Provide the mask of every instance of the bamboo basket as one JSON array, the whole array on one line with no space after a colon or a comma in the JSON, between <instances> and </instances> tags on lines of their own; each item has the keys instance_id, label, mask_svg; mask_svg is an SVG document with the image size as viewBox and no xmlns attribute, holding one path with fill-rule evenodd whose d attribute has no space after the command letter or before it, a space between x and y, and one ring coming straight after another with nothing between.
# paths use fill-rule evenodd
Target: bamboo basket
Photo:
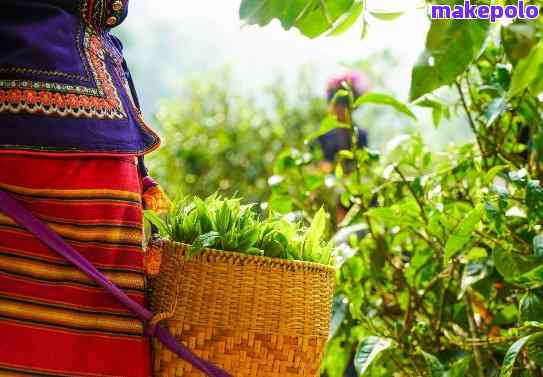
<instances>
[{"instance_id":1,"label":"bamboo basket","mask_svg":"<svg viewBox=\"0 0 543 377\"><path fill-rule=\"evenodd\" d=\"M151 307L167 328L190 349L199 356L214 363L236 377L271 377L318 376L328 334L335 279L335 268L308 262L282 260L207 249L196 257L186 258L187 245L161 240L162 258L159 274L151 280ZM154 345L154 372L156 377L200 377L204 375L156 341Z\"/></svg>"}]
</instances>

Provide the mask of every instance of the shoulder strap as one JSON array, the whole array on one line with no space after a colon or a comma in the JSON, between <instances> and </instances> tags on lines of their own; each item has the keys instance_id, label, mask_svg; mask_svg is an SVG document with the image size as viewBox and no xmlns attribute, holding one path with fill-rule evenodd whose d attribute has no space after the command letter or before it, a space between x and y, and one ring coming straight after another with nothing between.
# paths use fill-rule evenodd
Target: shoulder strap
<instances>
[{"instance_id":1,"label":"shoulder strap","mask_svg":"<svg viewBox=\"0 0 543 377\"><path fill-rule=\"evenodd\" d=\"M0 211L11 217L15 222L26 229L42 242L81 270L93 280L114 296L117 300L131 311L141 320L146 323L152 319L153 313L128 297L125 293L110 281L85 258L71 246L67 243L46 224L37 218L21 204L6 192L0 190ZM157 325L152 330L151 335L157 337L163 344L180 357L193 365L209 377L231 377L230 375L207 361L200 358L179 342L162 326Z\"/></svg>"}]
</instances>

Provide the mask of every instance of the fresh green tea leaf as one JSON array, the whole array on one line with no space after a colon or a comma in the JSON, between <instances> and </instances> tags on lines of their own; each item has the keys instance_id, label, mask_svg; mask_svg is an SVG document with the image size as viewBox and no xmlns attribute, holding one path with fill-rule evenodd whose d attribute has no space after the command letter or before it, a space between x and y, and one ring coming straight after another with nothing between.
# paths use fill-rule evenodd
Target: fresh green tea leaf
<instances>
[{"instance_id":1,"label":"fresh green tea leaf","mask_svg":"<svg viewBox=\"0 0 543 377\"><path fill-rule=\"evenodd\" d=\"M329 132L334 129L339 128L349 128L351 127L347 124L339 122L334 116L327 116L321 123L319 130L309 135L306 140L308 141L313 140Z\"/></svg>"},{"instance_id":2,"label":"fresh green tea leaf","mask_svg":"<svg viewBox=\"0 0 543 377\"><path fill-rule=\"evenodd\" d=\"M391 21L395 20L400 17L406 12L402 11L390 11L373 9L368 12L372 15L372 16L380 20L385 21Z\"/></svg>"},{"instance_id":3,"label":"fresh green tea leaf","mask_svg":"<svg viewBox=\"0 0 543 377\"><path fill-rule=\"evenodd\" d=\"M359 107L364 104L373 104L384 105L389 106L393 108L397 111L404 114L413 119L416 119L416 117L406 104L399 101L393 97L385 94L379 93L368 93L358 98L355 102L354 107Z\"/></svg>"},{"instance_id":4,"label":"fresh green tea leaf","mask_svg":"<svg viewBox=\"0 0 543 377\"><path fill-rule=\"evenodd\" d=\"M343 323L346 316L348 305L348 300L346 296L342 295L334 296L334 300L332 306L332 317L330 323L329 335L329 339L333 338Z\"/></svg>"},{"instance_id":5,"label":"fresh green tea leaf","mask_svg":"<svg viewBox=\"0 0 543 377\"><path fill-rule=\"evenodd\" d=\"M512 274L509 279L510 282L519 286L532 289L537 288L543 286L543 266L539 266L532 269L526 272L522 272L526 270L526 265L529 265L529 263L524 263L520 265L515 266L520 269L520 274L513 276Z\"/></svg>"},{"instance_id":6,"label":"fresh green tea leaf","mask_svg":"<svg viewBox=\"0 0 543 377\"><path fill-rule=\"evenodd\" d=\"M472 360L472 356L465 356L452 364L448 370L446 372L444 376L447 377L464 377L468 375L468 371Z\"/></svg>"},{"instance_id":7,"label":"fresh green tea leaf","mask_svg":"<svg viewBox=\"0 0 543 377\"><path fill-rule=\"evenodd\" d=\"M528 359L533 362L540 367L543 367L543 335L537 335L539 336L534 336L531 340L527 345L527 349Z\"/></svg>"},{"instance_id":8,"label":"fresh green tea leaf","mask_svg":"<svg viewBox=\"0 0 543 377\"><path fill-rule=\"evenodd\" d=\"M513 373L513 368L519 354L526 344L531 340L542 336L543 332L539 332L524 337L516 341L508 350L506 354L502 363L502 367L500 373L500 377L511 377Z\"/></svg>"},{"instance_id":9,"label":"fresh green tea leaf","mask_svg":"<svg viewBox=\"0 0 543 377\"><path fill-rule=\"evenodd\" d=\"M519 320L521 323L534 321L535 322L543 322L543 301L540 296L533 291L528 291L522 298L519 304Z\"/></svg>"},{"instance_id":10,"label":"fresh green tea leaf","mask_svg":"<svg viewBox=\"0 0 543 377\"><path fill-rule=\"evenodd\" d=\"M426 40L426 49L419 57L412 71L412 79L410 93L410 101L416 100L442 86L452 84L459 75L463 73L474 58L479 55L489 31L489 22L485 20L476 20L469 22L462 20L436 20L432 24Z\"/></svg>"},{"instance_id":11,"label":"fresh green tea leaf","mask_svg":"<svg viewBox=\"0 0 543 377\"><path fill-rule=\"evenodd\" d=\"M391 339L374 336L370 336L366 338L358 345L354 360L354 365L359 377L369 376L369 370L373 363L377 362L384 352L392 347L393 343Z\"/></svg>"},{"instance_id":12,"label":"fresh green tea leaf","mask_svg":"<svg viewBox=\"0 0 543 377\"><path fill-rule=\"evenodd\" d=\"M470 211L458 225L447 241L445 247L445 256L446 260L449 260L463 250L466 244L470 241L473 236L473 232L481 220L482 212L482 207L479 205Z\"/></svg>"},{"instance_id":13,"label":"fresh green tea leaf","mask_svg":"<svg viewBox=\"0 0 543 377\"><path fill-rule=\"evenodd\" d=\"M419 352L423 357L426 363L427 370L430 377L445 377L445 368L437 357L431 354L421 350Z\"/></svg>"},{"instance_id":14,"label":"fresh green tea leaf","mask_svg":"<svg viewBox=\"0 0 543 377\"><path fill-rule=\"evenodd\" d=\"M207 248L212 248L215 244L217 240L221 237L220 234L214 231L212 231L207 233L199 235L191 246L188 255L190 256L194 256L198 254Z\"/></svg>"},{"instance_id":15,"label":"fresh green tea leaf","mask_svg":"<svg viewBox=\"0 0 543 377\"><path fill-rule=\"evenodd\" d=\"M149 210L143 210L144 218L151 224L155 226L158 230L160 235L164 236L168 234L168 227L165 221L158 214L153 211Z\"/></svg>"},{"instance_id":16,"label":"fresh green tea leaf","mask_svg":"<svg viewBox=\"0 0 543 377\"><path fill-rule=\"evenodd\" d=\"M344 14L337 22L329 33L330 36L336 36L342 34L348 30L360 17L363 11L364 7L364 1L356 0L353 4L351 8L348 13Z\"/></svg>"},{"instance_id":17,"label":"fresh green tea leaf","mask_svg":"<svg viewBox=\"0 0 543 377\"><path fill-rule=\"evenodd\" d=\"M539 73L543 67L543 42L540 42L533 47L530 53L527 57L520 60L514 70L508 95L511 97L521 94L526 89L538 78Z\"/></svg>"},{"instance_id":18,"label":"fresh green tea leaf","mask_svg":"<svg viewBox=\"0 0 543 377\"><path fill-rule=\"evenodd\" d=\"M543 234L538 234L540 235L535 236L532 241L533 249L533 254L538 257L543 258Z\"/></svg>"}]
</instances>

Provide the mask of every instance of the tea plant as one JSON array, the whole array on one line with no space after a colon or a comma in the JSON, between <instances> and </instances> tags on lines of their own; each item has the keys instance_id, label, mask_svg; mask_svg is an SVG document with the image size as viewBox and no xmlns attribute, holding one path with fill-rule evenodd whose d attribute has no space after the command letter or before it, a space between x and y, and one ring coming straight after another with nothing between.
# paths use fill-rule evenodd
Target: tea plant
<instances>
[{"instance_id":1,"label":"tea plant","mask_svg":"<svg viewBox=\"0 0 543 377\"><path fill-rule=\"evenodd\" d=\"M324 241L326 233L326 214L323 209L317 212L308 229L300 222L288 221L285 217L271 216L266 219L260 219L258 215L254 210L254 205L242 205L240 199L222 199L215 194L203 200L197 197L188 197L175 202L170 212L162 217L151 211L145 211L145 218L158 229L160 236L175 241L191 245L189 255L195 255L207 248L238 252L253 255L313 262L329 265L333 263L332 245Z\"/></svg>"},{"instance_id":2,"label":"tea plant","mask_svg":"<svg viewBox=\"0 0 543 377\"><path fill-rule=\"evenodd\" d=\"M543 152L543 114L541 104L542 24L540 19L533 22L516 21L508 24L491 24L486 21L433 20L427 38L426 48L413 68L410 95L415 105L431 109L436 126L447 116L462 118L473 131L474 142L439 153L431 152L417 135L403 135L390 142L384 153L352 148L339 154L334 175L315 170L316 159L302 149L286 152L277 159L272 196L271 207L311 212L324 203L339 203L350 210L344 218L338 218L336 240L342 244L341 266L329 344L322 370L330 377L340 377L351 364L359 376L543 376L543 266L542 251L543 191L541 187ZM286 29L294 27L311 37L326 33L335 34L348 29L369 12L365 1L317 1L283 2L275 0L243 0L240 15L249 22L264 25L276 17ZM376 101L390 105L408 115L407 108L386 98L369 96L357 103L350 99L349 111ZM323 123L323 133L334 127L353 128L351 124L334 124L334 119ZM344 171L342 164L346 159L356 168L351 172ZM343 96L350 96L347 82Z\"/></svg>"}]
</instances>

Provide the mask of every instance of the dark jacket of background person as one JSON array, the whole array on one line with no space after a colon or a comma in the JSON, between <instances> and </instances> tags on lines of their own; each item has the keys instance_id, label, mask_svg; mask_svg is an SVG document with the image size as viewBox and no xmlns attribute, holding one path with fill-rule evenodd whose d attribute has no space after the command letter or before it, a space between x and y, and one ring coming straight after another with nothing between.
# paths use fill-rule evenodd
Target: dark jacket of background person
<instances>
[{"instance_id":1,"label":"dark jacket of background person","mask_svg":"<svg viewBox=\"0 0 543 377\"><path fill-rule=\"evenodd\" d=\"M350 150L352 146L351 130L343 128L336 128L318 138L318 142L322 150L325 161L334 162L335 158L339 151L344 150ZM368 144L368 139L367 132L363 129L359 127L356 127L357 131L357 146L360 148L365 148Z\"/></svg>"},{"instance_id":2,"label":"dark jacket of background person","mask_svg":"<svg viewBox=\"0 0 543 377\"><path fill-rule=\"evenodd\" d=\"M129 0L1 0L0 5L0 152L7 150L49 152L71 152L81 154L143 154L159 146L159 138L145 123L138 109L137 98L131 95L131 79L123 57L121 43L109 33L110 29L120 24L126 18Z\"/></svg>"}]
</instances>

